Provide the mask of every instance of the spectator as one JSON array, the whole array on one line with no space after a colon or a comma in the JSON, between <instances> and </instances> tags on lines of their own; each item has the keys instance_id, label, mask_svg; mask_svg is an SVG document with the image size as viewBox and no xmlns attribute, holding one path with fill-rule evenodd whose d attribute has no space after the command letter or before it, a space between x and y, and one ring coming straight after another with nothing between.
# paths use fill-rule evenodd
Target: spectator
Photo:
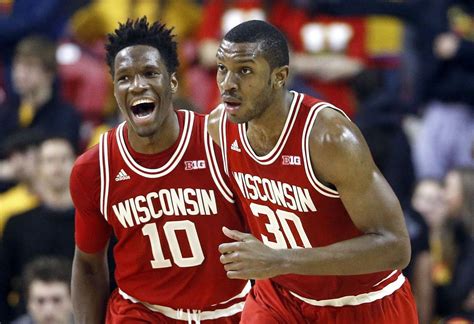
<instances>
[{"instance_id":1,"label":"spectator","mask_svg":"<svg viewBox=\"0 0 474 324\"><path fill-rule=\"evenodd\" d=\"M409 265L403 271L412 284L412 290L416 301L419 323L430 323L433 315L433 302L434 292L433 283L431 278L432 268L432 260L429 242L429 230L427 225L422 216L411 208L404 209L405 218L410 239L411 247L411 259Z\"/></svg>"},{"instance_id":2,"label":"spectator","mask_svg":"<svg viewBox=\"0 0 474 324\"><path fill-rule=\"evenodd\" d=\"M448 284L440 287L437 296L440 315L446 315L462 317L471 322L474 321L474 168L457 168L448 172L445 181L445 193L447 204L447 209L448 217L447 228L451 231L449 237L451 240L446 242L453 244L452 269L452 278Z\"/></svg>"},{"instance_id":3,"label":"spectator","mask_svg":"<svg viewBox=\"0 0 474 324\"><path fill-rule=\"evenodd\" d=\"M412 243L412 251L413 257L409 266L405 271L407 275L413 278L412 283L414 293L416 300L420 323L430 323L434 316L435 283L444 282L447 267L444 260L441 246L442 226L446 216L445 207L441 183L434 179L425 179L417 184L415 188L411 203L412 207L406 215L407 219L407 223Z\"/></svg>"},{"instance_id":4,"label":"spectator","mask_svg":"<svg viewBox=\"0 0 474 324\"><path fill-rule=\"evenodd\" d=\"M469 0L442 0L388 1L355 0L348 2L339 0L325 0L329 7L347 15L375 13L394 15L409 23L413 33L412 45L415 56L414 60L416 69L413 102L413 106L417 109L422 108L423 114L421 129L414 146L414 160L417 179L432 178L442 179L447 171L454 167L467 164L474 166L472 152L474 144L474 89L472 80L474 76L474 65L471 58L474 54L473 25L465 22L471 21L474 16L474 3Z\"/></svg>"},{"instance_id":5,"label":"spectator","mask_svg":"<svg viewBox=\"0 0 474 324\"><path fill-rule=\"evenodd\" d=\"M0 256L2 267L0 273L0 290L2 294L0 301L4 302L8 300L7 295L13 296L12 292L19 292L18 278L27 263L37 257L44 255L62 256L72 260L74 252L74 211L71 198L69 194L69 177L75 158L73 147L67 140L60 138L52 138L43 142L40 148L36 176L41 189L39 193L41 202L40 206L25 213L10 218L6 225L2 241ZM14 299L12 307L17 311L21 310L21 306L14 305ZM1 314L0 319L6 319L9 314Z\"/></svg>"},{"instance_id":6,"label":"spectator","mask_svg":"<svg viewBox=\"0 0 474 324\"><path fill-rule=\"evenodd\" d=\"M472 155L474 144L474 89L472 81L474 77L474 66L471 59L474 54L474 41L472 37L474 26L462 22L474 19L474 5L473 1L457 0L439 0L429 4L437 9L432 16L430 28L420 28L424 32L421 36L429 42L423 49L421 62L426 74L422 90L426 100L426 105L420 134L415 144L415 159L418 176L422 177L427 176L442 179L450 169L462 165L469 165L474 166L474 159Z\"/></svg>"},{"instance_id":7,"label":"spectator","mask_svg":"<svg viewBox=\"0 0 474 324\"><path fill-rule=\"evenodd\" d=\"M61 324L73 324L72 304L70 292L71 272L71 265L69 260L49 257L42 257L36 259L28 264L25 268L23 275L24 294L27 306L27 314L24 315L12 322L12 324L46 324L50 323Z\"/></svg>"},{"instance_id":8,"label":"spectator","mask_svg":"<svg viewBox=\"0 0 474 324\"><path fill-rule=\"evenodd\" d=\"M0 1L0 49L0 65L4 64L3 74L5 80L7 93L9 97L14 93L11 84L11 66L14 50L19 42L26 37L34 33L56 40L63 34L67 20L72 13L87 2L89 0L74 0L70 1L52 0L43 0L39 2L35 0L17 0L13 1Z\"/></svg>"},{"instance_id":9,"label":"spectator","mask_svg":"<svg viewBox=\"0 0 474 324\"><path fill-rule=\"evenodd\" d=\"M6 159L0 160L0 164L2 171L0 177L0 182L4 187L9 189L0 194L0 238L2 235L3 229L6 222L12 215L22 213L32 209L38 206L39 202L37 194L37 178L35 174L37 161L38 147L43 139L42 133L34 129L26 129L18 132L8 137L2 144L2 154Z\"/></svg>"},{"instance_id":10,"label":"spectator","mask_svg":"<svg viewBox=\"0 0 474 324\"><path fill-rule=\"evenodd\" d=\"M415 189L412 201L413 209L421 215L428 226L429 234L430 248L433 266L431 275L434 285L441 285L445 283L449 280L449 273L446 255L448 254L443 246L444 239L443 236L445 230L444 225L446 221L446 205L441 184L437 179L424 179L418 183Z\"/></svg>"},{"instance_id":11,"label":"spectator","mask_svg":"<svg viewBox=\"0 0 474 324\"><path fill-rule=\"evenodd\" d=\"M472 204L474 195L474 170L467 168L458 168L449 172L446 178L444 192L440 182L435 179L425 179L417 185L413 199L413 206L424 218L429 226L431 255L433 264L431 274L435 291L434 297L433 318L437 319L452 315L472 316L472 305L474 269L473 264L474 257L472 244L473 240L473 208Z\"/></svg>"},{"instance_id":12,"label":"spectator","mask_svg":"<svg viewBox=\"0 0 474 324\"><path fill-rule=\"evenodd\" d=\"M48 135L58 135L67 137L74 145L78 145L79 137L80 118L74 107L62 102L55 87L56 71L56 45L51 41L41 36L31 36L21 41L15 51L12 75L14 88L20 98L11 100L4 105L0 107L0 141L18 130L29 128L38 128Z\"/></svg>"}]
</instances>

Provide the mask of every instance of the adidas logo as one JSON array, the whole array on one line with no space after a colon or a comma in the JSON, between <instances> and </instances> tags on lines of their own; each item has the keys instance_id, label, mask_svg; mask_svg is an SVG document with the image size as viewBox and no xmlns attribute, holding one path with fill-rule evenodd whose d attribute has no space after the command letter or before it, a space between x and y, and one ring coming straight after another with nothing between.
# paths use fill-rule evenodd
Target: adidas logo
<instances>
[{"instance_id":1,"label":"adidas logo","mask_svg":"<svg viewBox=\"0 0 474 324\"><path fill-rule=\"evenodd\" d=\"M231 150L238 151L236 152L241 152L241 150L238 145L237 140L235 140L231 145Z\"/></svg>"},{"instance_id":2,"label":"adidas logo","mask_svg":"<svg viewBox=\"0 0 474 324\"><path fill-rule=\"evenodd\" d=\"M130 176L122 169L121 169L115 178L115 181L121 181L130 179Z\"/></svg>"}]
</instances>

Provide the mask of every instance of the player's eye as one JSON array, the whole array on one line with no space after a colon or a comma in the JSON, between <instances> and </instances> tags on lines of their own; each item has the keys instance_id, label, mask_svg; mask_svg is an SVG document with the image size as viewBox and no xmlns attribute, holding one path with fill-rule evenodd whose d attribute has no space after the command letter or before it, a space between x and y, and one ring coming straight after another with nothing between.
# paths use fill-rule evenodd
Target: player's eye
<instances>
[{"instance_id":1,"label":"player's eye","mask_svg":"<svg viewBox=\"0 0 474 324\"><path fill-rule=\"evenodd\" d=\"M245 75L250 74L252 71L252 69L248 67L244 67L241 69L241 73Z\"/></svg>"},{"instance_id":2,"label":"player's eye","mask_svg":"<svg viewBox=\"0 0 474 324\"><path fill-rule=\"evenodd\" d=\"M217 70L220 72L224 72L226 69L224 65L222 64L218 64L217 66Z\"/></svg>"},{"instance_id":3,"label":"player's eye","mask_svg":"<svg viewBox=\"0 0 474 324\"><path fill-rule=\"evenodd\" d=\"M121 75L117 77L117 81L119 82L128 81L129 79L127 75Z\"/></svg>"},{"instance_id":4,"label":"player's eye","mask_svg":"<svg viewBox=\"0 0 474 324\"><path fill-rule=\"evenodd\" d=\"M145 76L148 77L153 78L151 77L155 77L159 75L159 73L155 71L147 71L146 73L145 71Z\"/></svg>"}]
</instances>

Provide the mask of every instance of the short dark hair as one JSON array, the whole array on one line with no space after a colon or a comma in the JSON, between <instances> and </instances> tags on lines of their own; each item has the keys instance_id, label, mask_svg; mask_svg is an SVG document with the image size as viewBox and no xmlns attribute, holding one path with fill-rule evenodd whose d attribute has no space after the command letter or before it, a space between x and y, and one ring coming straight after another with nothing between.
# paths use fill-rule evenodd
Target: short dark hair
<instances>
[{"instance_id":1,"label":"short dark hair","mask_svg":"<svg viewBox=\"0 0 474 324\"><path fill-rule=\"evenodd\" d=\"M16 47L15 52L15 57L29 57L38 58L41 63L45 69L51 72L55 73L57 69L56 52L57 46L55 42L48 38L44 36L38 35L33 35L25 38L20 41Z\"/></svg>"},{"instance_id":2,"label":"short dark hair","mask_svg":"<svg viewBox=\"0 0 474 324\"><path fill-rule=\"evenodd\" d=\"M11 134L7 136L4 140L0 142L0 156L7 157L15 153L25 153L31 148L35 147L39 147L46 137L45 133L42 129L38 128L26 128L24 129L18 130Z\"/></svg>"},{"instance_id":3,"label":"short dark hair","mask_svg":"<svg viewBox=\"0 0 474 324\"><path fill-rule=\"evenodd\" d=\"M22 275L24 293L27 300L29 297L29 290L33 281L40 281L48 283L53 283L58 282L66 284L69 290L71 279L72 264L68 259L61 257L43 256L35 259L26 265Z\"/></svg>"},{"instance_id":4,"label":"short dark hair","mask_svg":"<svg viewBox=\"0 0 474 324\"><path fill-rule=\"evenodd\" d=\"M156 48L164 59L167 68L169 73L176 72L179 65L177 50L177 43L174 39L175 35L172 34L173 28L167 28L166 25L159 22L155 22L150 25L145 16L136 20L128 19L125 24L119 23L119 28L107 35L108 42L105 46L106 50L106 58L112 77L114 74L114 64L115 58L118 52L127 47L135 45L147 45Z\"/></svg>"},{"instance_id":5,"label":"short dark hair","mask_svg":"<svg viewBox=\"0 0 474 324\"><path fill-rule=\"evenodd\" d=\"M260 43L260 50L272 69L276 67L284 66L289 64L289 53L287 40L281 31L274 26L264 21L258 20L251 20L246 22L245 22L238 25L232 29L224 36L224 40L236 43Z\"/></svg>"}]
</instances>

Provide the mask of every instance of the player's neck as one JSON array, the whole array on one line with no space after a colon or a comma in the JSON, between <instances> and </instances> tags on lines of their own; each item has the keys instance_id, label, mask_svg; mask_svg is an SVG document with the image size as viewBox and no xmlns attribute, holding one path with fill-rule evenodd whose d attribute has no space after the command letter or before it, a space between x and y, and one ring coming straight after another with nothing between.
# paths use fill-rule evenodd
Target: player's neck
<instances>
[{"instance_id":1,"label":"player's neck","mask_svg":"<svg viewBox=\"0 0 474 324\"><path fill-rule=\"evenodd\" d=\"M156 132L152 135L148 137L142 137L137 134L129 127L128 130L128 139L131 146L136 152L144 154L156 154L164 151L173 145L178 139L180 128L177 114L173 111L163 121Z\"/></svg>"},{"instance_id":2,"label":"player's neck","mask_svg":"<svg viewBox=\"0 0 474 324\"><path fill-rule=\"evenodd\" d=\"M266 108L264 112L258 117L248 122L247 135L250 144L254 151L258 155L266 155L272 150L278 141L283 130L293 98L293 94L285 90L280 96L275 98L273 104Z\"/></svg>"}]
</instances>

